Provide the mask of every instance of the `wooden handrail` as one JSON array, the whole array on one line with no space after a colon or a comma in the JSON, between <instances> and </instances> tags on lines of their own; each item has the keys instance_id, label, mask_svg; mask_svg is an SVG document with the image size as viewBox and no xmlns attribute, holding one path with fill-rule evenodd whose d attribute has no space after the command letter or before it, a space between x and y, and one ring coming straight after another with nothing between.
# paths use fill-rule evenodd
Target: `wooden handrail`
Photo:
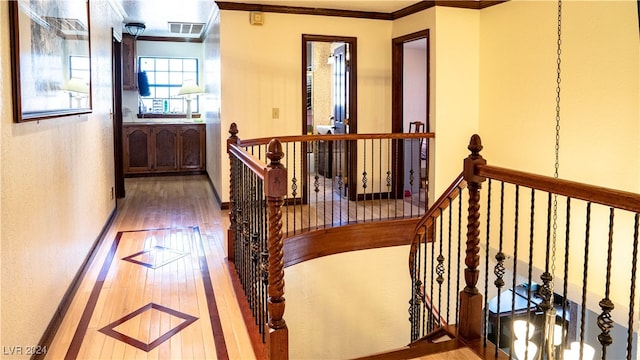
<instances>
[{"instance_id":1,"label":"wooden handrail","mask_svg":"<svg viewBox=\"0 0 640 360\"><path fill-rule=\"evenodd\" d=\"M434 203L416 225L416 231L422 227L428 227L432 225L435 217L435 213L448 207L451 201L458 197L460 193L460 191L466 187L466 183L464 177L461 172L445 191Z\"/></svg>"},{"instance_id":2,"label":"wooden handrail","mask_svg":"<svg viewBox=\"0 0 640 360\"><path fill-rule=\"evenodd\" d=\"M237 159L241 161L263 180L264 180L267 172L267 167L265 163L254 156L244 151L240 146L232 143L229 147L228 152L234 155Z\"/></svg>"},{"instance_id":3,"label":"wooden handrail","mask_svg":"<svg viewBox=\"0 0 640 360\"><path fill-rule=\"evenodd\" d=\"M390 134L337 134L315 135L277 136L277 138L281 143L298 142L302 143L310 141L326 141L351 140L374 139L414 139L435 138L435 133L392 133ZM265 137L238 141L238 146L242 147L246 146L265 145L275 137Z\"/></svg>"},{"instance_id":4,"label":"wooden handrail","mask_svg":"<svg viewBox=\"0 0 640 360\"><path fill-rule=\"evenodd\" d=\"M640 194L633 193L602 187L584 184L567 180L558 179L551 177L538 175L525 172L492 166L484 164L475 166L475 175L522 186L548 192L559 195L569 197L620 209L631 211L636 213L640 213Z\"/></svg>"}]
</instances>

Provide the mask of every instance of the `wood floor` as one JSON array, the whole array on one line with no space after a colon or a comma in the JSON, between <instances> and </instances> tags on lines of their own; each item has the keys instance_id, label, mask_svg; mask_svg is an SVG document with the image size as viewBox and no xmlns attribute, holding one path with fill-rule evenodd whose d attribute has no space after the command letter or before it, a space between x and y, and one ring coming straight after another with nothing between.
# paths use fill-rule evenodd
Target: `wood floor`
<instances>
[{"instance_id":1,"label":"wood floor","mask_svg":"<svg viewBox=\"0 0 640 360\"><path fill-rule=\"evenodd\" d=\"M228 214L219 209L206 176L126 178L127 197L119 202L117 214L89 265L88 269L52 343L48 349L47 359L256 359L234 290L226 255L226 233L228 226ZM419 358L433 360L456 359L478 359L464 349L459 351Z\"/></svg>"},{"instance_id":2,"label":"wood floor","mask_svg":"<svg viewBox=\"0 0 640 360\"><path fill-rule=\"evenodd\" d=\"M233 288L226 259L225 236L229 218L216 204L209 184L205 176L182 177L164 177L134 178L126 180L127 197L118 204L118 212L112 226L103 240L49 349L47 359L256 359Z\"/></svg>"}]
</instances>

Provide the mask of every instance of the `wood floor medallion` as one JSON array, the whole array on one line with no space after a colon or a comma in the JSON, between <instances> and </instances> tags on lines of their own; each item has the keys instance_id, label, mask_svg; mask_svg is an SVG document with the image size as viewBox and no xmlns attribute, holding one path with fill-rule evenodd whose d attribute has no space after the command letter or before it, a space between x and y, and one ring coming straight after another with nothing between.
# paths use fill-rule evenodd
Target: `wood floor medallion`
<instances>
[{"instance_id":1,"label":"wood floor medallion","mask_svg":"<svg viewBox=\"0 0 640 360\"><path fill-rule=\"evenodd\" d=\"M228 359L228 355L199 227L152 229L117 232L103 263L66 354L66 359L154 358L161 359L177 359L182 358L205 359L211 358Z\"/></svg>"}]
</instances>

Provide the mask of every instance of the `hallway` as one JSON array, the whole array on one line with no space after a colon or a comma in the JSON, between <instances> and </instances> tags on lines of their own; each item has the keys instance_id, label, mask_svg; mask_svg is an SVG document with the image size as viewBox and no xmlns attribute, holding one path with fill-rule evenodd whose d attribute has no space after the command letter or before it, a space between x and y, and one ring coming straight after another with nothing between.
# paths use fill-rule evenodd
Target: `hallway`
<instances>
[{"instance_id":1,"label":"hallway","mask_svg":"<svg viewBox=\"0 0 640 360\"><path fill-rule=\"evenodd\" d=\"M225 241L228 219L215 202L212 190L205 176L126 178L127 197L118 204L118 212L92 260L67 313L47 353L46 359L217 359L251 359L255 357L234 291L226 259Z\"/></svg>"}]
</instances>

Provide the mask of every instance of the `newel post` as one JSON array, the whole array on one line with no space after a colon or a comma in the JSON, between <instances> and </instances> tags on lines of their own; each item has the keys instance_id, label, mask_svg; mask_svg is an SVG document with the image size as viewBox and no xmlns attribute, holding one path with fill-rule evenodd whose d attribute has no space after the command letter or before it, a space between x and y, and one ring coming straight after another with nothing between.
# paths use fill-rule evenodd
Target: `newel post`
<instances>
[{"instance_id":1,"label":"newel post","mask_svg":"<svg viewBox=\"0 0 640 360\"><path fill-rule=\"evenodd\" d=\"M466 285L464 289L460 294L459 323L458 333L461 338L471 341L480 339L482 335L482 295L478 292L477 284L479 277L479 239L480 195L481 184L486 179L475 174L476 165L483 165L487 163L479 153L482 149L481 138L476 134L471 137L468 147L471 153L464 161L463 175L468 185L469 197L466 251L464 276Z\"/></svg>"},{"instance_id":2,"label":"newel post","mask_svg":"<svg viewBox=\"0 0 640 360\"><path fill-rule=\"evenodd\" d=\"M288 329L283 316L285 308L284 287L283 235L282 228L282 207L287 191L287 171L284 165L280 162L284 155L281 143L277 140L271 140L268 145L267 157L270 161L264 180L264 185L268 209L268 251L269 255L268 268L268 305L268 328L267 351L270 359L288 359Z\"/></svg>"},{"instance_id":3,"label":"newel post","mask_svg":"<svg viewBox=\"0 0 640 360\"><path fill-rule=\"evenodd\" d=\"M234 246L235 232L237 228L235 213L234 192L234 186L238 186L234 182L234 158L230 154L230 149L232 144L236 144L240 141L237 136L238 130L236 123L231 123L229 131L230 136L227 140L227 152L229 155L230 164L229 201L229 217L230 223L227 234L227 247L228 253L227 257L230 262L234 262L235 258L234 251Z\"/></svg>"}]
</instances>

